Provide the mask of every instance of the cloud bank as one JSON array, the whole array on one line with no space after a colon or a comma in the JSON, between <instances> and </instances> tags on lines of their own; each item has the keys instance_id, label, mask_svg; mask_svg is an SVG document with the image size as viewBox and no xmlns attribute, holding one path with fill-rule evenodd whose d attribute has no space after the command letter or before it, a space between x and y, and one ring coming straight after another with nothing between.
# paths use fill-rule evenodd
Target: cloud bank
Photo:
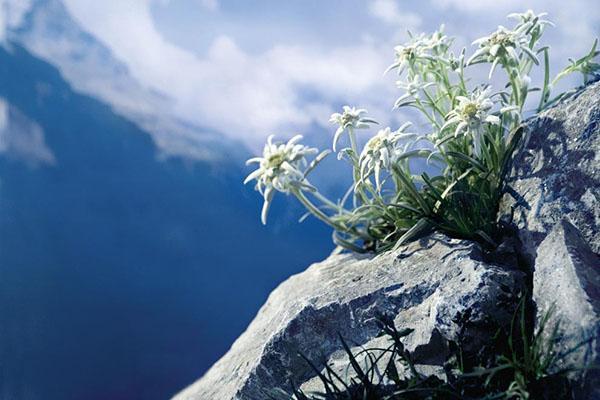
<instances>
[{"instance_id":1,"label":"cloud bank","mask_svg":"<svg viewBox=\"0 0 600 400\"><path fill-rule=\"evenodd\" d=\"M257 52L241 47L240 38L225 31L214 30L209 46L202 52L193 52L167 40L157 28L155 11L157 6L169 6L169 0L65 0L68 9L83 26L105 43L143 85L168 95L174 101L174 112L181 117L251 143L258 143L271 133L287 135L318 124L325 128L329 114L342 104L361 105L385 123L393 122L400 116L391 117L390 107L397 95L392 76L382 78L382 73L393 58L392 49L405 29L432 30L441 22L446 22L448 33L460 35L458 43L468 44L475 35L486 34L502 22L507 12L531 7L536 11L548 10L558 27L549 35L557 57L582 54L598 32L599 13L593 0L580 0L566 4L555 0L526 2L511 0L505 2L485 1L432 0L421 4L386 0L347 3L355 10L357 21L364 21L365 14L370 17L370 23L356 25L360 38L332 45L304 42L298 38L297 44L280 43L279 38L247 32L251 39L262 43L267 50ZM214 0L189 0L191 8L194 2L215 18L231 22L228 10L234 5ZM345 26L356 21L331 19L331 23ZM331 12L332 4L322 3L323 12ZM274 3L273 8L285 7L285 3Z\"/></svg>"}]
</instances>

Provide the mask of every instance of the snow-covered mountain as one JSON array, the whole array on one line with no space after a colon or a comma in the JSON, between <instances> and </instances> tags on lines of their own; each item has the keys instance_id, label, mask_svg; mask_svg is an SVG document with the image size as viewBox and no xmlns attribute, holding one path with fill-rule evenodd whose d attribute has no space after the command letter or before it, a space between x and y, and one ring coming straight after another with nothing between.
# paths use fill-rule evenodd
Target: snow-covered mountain
<instances>
[{"instance_id":1,"label":"snow-covered mountain","mask_svg":"<svg viewBox=\"0 0 600 400\"><path fill-rule=\"evenodd\" d=\"M167 95L142 86L132 75L125 64L114 57L110 50L96 38L85 31L69 14L67 9L60 0L0 0L0 41L10 48L10 43L17 43L36 56L57 67L65 79L78 91L96 98L111 105L115 112L133 121L150 134L163 157L178 156L194 160L221 161L242 155L241 144L231 140L213 130L204 128L176 117L172 111L174 101Z\"/></svg>"}]
</instances>

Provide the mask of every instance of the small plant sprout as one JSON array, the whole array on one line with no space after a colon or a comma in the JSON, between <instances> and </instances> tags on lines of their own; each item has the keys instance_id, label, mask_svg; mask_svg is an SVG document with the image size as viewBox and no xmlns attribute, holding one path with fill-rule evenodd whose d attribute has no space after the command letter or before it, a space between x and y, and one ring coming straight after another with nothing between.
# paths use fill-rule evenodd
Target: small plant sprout
<instances>
[{"instance_id":1,"label":"small plant sprout","mask_svg":"<svg viewBox=\"0 0 600 400\"><path fill-rule=\"evenodd\" d=\"M383 252L437 229L452 237L475 240L492 249L503 232L496 219L500 199L506 191L506 177L523 135L523 109L531 93L539 92L538 112L562 98L563 94L551 98L552 89L560 79L574 72L581 73L586 84L600 72L596 39L589 53L571 63L554 78L550 78L549 47L540 45L545 29L554 25L544 15L529 11L508 15L516 24L510 28L501 26L494 32L473 42L476 47L469 57L467 49L453 49L454 39L444 34L444 27L430 34L410 35L409 42L394 47L394 61L386 71L394 70L398 77L396 85L401 92L393 106L394 110L412 108L425 123L425 132L406 132L411 123L404 123L400 128L388 127L377 132L360 149L355 130L368 130L378 122L368 117L366 109L344 106L342 112L331 114L330 122L338 126L333 136L333 152L350 163L353 181L345 194L335 201L330 200L308 181L308 176L329 153L299 144L301 137L296 136L286 143L275 143L269 137L262 157L250 159L248 163L258 163L260 167L246 178L246 182L256 180L256 188L264 197L262 220L264 224L275 191L294 195L311 214L334 228L333 241L343 248L359 252ZM495 89L490 82L474 82L468 72L479 65L489 66L489 80L494 73L505 81ZM538 88L531 79L533 68L542 68L544 78ZM431 176L423 171L426 164L433 164L438 172ZM338 148L345 132L348 136L349 147Z\"/></svg>"}]
</instances>

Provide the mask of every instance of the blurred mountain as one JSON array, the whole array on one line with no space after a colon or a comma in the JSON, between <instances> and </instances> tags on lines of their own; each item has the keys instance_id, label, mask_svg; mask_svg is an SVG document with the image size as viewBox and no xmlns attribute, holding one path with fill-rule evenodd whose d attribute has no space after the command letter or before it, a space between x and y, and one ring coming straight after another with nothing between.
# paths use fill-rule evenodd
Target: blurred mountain
<instances>
[{"instance_id":1,"label":"blurred mountain","mask_svg":"<svg viewBox=\"0 0 600 400\"><path fill-rule=\"evenodd\" d=\"M240 161L247 156L246 149L217 135L168 116L168 99L140 87L109 51L74 25L58 0L25 2L21 16L5 12L0 47L0 399L165 399L195 379L223 354L248 323L277 283L322 257L332 248L329 230L310 218L300 226L295 221L302 211L280 195L275 202L267 229L259 224L261 197L240 183L247 172ZM117 102L111 92L127 92L130 102Z\"/></svg>"},{"instance_id":2,"label":"blurred mountain","mask_svg":"<svg viewBox=\"0 0 600 400\"><path fill-rule=\"evenodd\" d=\"M5 18L3 40L19 44L37 57L57 67L65 79L79 92L90 95L109 104L115 112L134 122L151 135L163 157L175 156L217 162L230 159L232 155L241 156L239 143L227 138L221 133L205 128L196 126L175 116L172 109L174 103L167 94L158 92L145 88L133 77L124 63L114 57L107 47L79 26L74 20L60 0L0 0L0 4L4 7Z\"/></svg>"}]
</instances>

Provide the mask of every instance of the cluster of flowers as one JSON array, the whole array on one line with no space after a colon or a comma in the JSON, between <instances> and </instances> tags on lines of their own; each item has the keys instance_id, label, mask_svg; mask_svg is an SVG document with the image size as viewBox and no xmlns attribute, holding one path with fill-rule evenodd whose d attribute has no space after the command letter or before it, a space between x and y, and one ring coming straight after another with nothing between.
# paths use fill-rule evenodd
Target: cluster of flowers
<instances>
[{"instance_id":1,"label":"cluster of flowers","mask_svg":"<svg viewBox=\"0 0 600 400\"><path fill-rule=\"evenodd\" d=\"M317 149L300 144L301 136L295 136L286 143L275 143L270 135L261 157L250 159L247 163L257 163L259 167L247 177L245 183L256 180L256 189L265 197L261 222L266 223L267 213L275 191L295 195L310 212L350 239L340 244L356 250L355 241L360 240L374 244L376 249L388 249L390 243L412 230L415 221L422 216L430 221L443 221L438 225L448 227L465 221L444 220L439 204L443 202L460 179L480 186L483 178L495 190L501 190L503 178L500 165L512 156L509 133L521 124L523 107L532 88L529 75L533 65L540 65L539 55L543 53L548 76L548 47L537 48L545 27L552 25L543 15L529 12L508 15L517 22L512 30L501 26L496 31L473 42L478 49L466 60L464 48L457 56L451 50L453 39L445 35L443 26L433 34L412 36L408 43L394 48L395 60L385 72L396 70L399 77L396 85L404 92L395 103L394 108L413 107L431 124L433 133L419 135L408 131L412 124L406 123L394 131L390 126L380 130L359 149L355 131L369 128L378 122L367 117L367 110L344 106L342 112L333 114L329 122L339 125L333 137L332 148L339 158L346 157L352 165L354 209L346 209L345 199L335 202L328 200L309 182L307 176L330 151L319 153ZM424 179L437 200L435 208L426 203L426 196L420 195L414 182L418 177L411 173L406 159L424 156L441 161L445 168L437 180ZM489 79L499 65L506 73L508 90L493 92L489 84L468 88L464 69L482 63L490 64ZM586 78L600 69L592 60L598 55L594 45L591 52L580 60L575 61L551 83L546 79L541 90L540 110L549 103L549 94L553 83L567 73L578 71ZM339 143L346 132L350 146L338 150ZM396 185L391 196L383 194L385 185ZM411 215L388 212L389 206L400 208ZM471 166L475 166L485 177L474 176ZM317 206L304 193L309 193L323 205ZM422 141L429 143L415 151L415 144ZM318 155L310 164L306 158L312 155ZM483 229L473 225L470 229Z\"/></svg>"}]
</instances>

